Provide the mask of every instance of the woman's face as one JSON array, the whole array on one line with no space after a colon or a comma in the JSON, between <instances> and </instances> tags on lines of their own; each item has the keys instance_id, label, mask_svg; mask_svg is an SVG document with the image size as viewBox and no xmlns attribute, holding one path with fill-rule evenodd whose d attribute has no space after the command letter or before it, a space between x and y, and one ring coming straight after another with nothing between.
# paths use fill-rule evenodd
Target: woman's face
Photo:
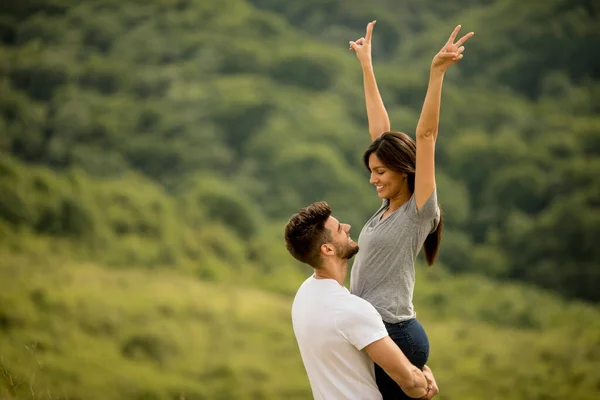
<instances>
[{"instance_id":1,"label":"woman's face","mask_svg":"<svg viewBox=\"0 0 600 400\"><path fill-rule=\"evenodd\" d=\"M389 169L380 161L375 153L371 153L369 157L369 168L371 173L369 182L375 186L379 197L383 199L389 199L395 197L402 191L404 180L404 175Z\"/></svg>"}]
</instances>

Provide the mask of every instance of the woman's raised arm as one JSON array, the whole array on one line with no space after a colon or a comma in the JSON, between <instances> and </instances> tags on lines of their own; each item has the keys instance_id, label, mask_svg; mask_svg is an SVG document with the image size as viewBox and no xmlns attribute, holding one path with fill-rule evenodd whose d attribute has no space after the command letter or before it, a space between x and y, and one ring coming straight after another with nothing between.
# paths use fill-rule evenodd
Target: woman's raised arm
<instances>
[{"instance_id":1,"label":"woman's raised arm","mask_svg":"<svg viewBox=\"0 0 600 400\"><path fill-rule=\"evenodd\" d=\"M390 130L390 121L378 88L373 69L371 51L371 41L373 29L376 21L372 21L367 25L366 32L366 36L355 41L350 41L350 50L354 50L360 62L363 74L363 80L370 136L372 141L381 135L381 134Z\"/></svg>"},{"instance_id":2,"label":"woman's raised arm","mask_svg":"<svg viewBox=\"0 0 600 400\"><path fill-rule=\"evenodd\" d=\"M463 43L473 36L473 32L468 33L455 43L453 43L461 27L459 24L454 30L441 50L434 56L431 66L429 83L425 99L416 130L416 163L415 186L415 200L419 211L431 195L435 187L435 144L438 132L442 84L446 70L452 65L463 58Z\"/></svg>"}]
</instances>

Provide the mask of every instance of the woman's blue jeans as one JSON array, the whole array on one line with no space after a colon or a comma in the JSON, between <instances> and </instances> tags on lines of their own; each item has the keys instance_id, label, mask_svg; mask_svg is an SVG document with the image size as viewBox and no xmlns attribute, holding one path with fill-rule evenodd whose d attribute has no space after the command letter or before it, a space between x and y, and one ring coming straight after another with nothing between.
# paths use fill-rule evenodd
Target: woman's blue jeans
<instances>
[{"instance_id":1,"label":"woman's blue jeans","mask_svg":"<svg viewBox=\"0 0 600 400\"><path fill-rule=\"evenodd\" d=\"M398 346L411 363L421 369L427 362L429 355L429 341L426 333L424 329L417 319L411 319L409 320L394 324L384 323L390 337ZM384 400L410 399L400 388L396 382L385 373L383 369L375 364L375 372L377 384Z\"/></svg>"}]
</instances>

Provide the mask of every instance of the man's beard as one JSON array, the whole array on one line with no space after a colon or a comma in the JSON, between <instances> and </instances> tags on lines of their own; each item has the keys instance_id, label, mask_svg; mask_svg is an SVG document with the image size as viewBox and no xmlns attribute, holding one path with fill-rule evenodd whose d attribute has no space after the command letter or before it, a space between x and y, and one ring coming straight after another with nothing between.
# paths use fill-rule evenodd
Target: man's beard
<instances>
[{"instance_id":1,"label":"man's beard","mask_svg":"<svg viewBox=\"0 0 600 400\"><path fill-rule=\"evenodd\" d=\"M343 259L349 260L355 255L358 253L359 249L358 245L356 246L351 246L350 244L347 244L343 245L338 245L334 246L336 247L337 256Z\"/></svg>"}]
</instances>

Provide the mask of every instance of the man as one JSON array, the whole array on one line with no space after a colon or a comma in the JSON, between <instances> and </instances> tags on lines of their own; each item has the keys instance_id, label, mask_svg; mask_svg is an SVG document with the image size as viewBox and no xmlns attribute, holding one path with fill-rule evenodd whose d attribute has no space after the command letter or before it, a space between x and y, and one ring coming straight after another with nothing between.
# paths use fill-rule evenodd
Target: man
<instances>
[{"instance_id":1,"label":"man","mask_svg":"<svg viewBox=\"0 0 600 400\"><path fill-rule=\"evenodd\" d=\"M402 352L389 336L379 314L370 303L350 293L343 285L348 269L348 260L358 252L358 245L349 237L350 225L340 223L331 214L331 210L326 202L318 202L300 210L290 219L285 228L286 247L293 257L313 267L315 273L303 283L296 294L292 308L293 328L315 400L352 399L378 400L382 399L374 377L374 362L381 366L389 376L393 378L407 395L416 398L432 398L438 391L433 375L427 365L422 371L410 363Z\"/></svg>"}]
</instances>

